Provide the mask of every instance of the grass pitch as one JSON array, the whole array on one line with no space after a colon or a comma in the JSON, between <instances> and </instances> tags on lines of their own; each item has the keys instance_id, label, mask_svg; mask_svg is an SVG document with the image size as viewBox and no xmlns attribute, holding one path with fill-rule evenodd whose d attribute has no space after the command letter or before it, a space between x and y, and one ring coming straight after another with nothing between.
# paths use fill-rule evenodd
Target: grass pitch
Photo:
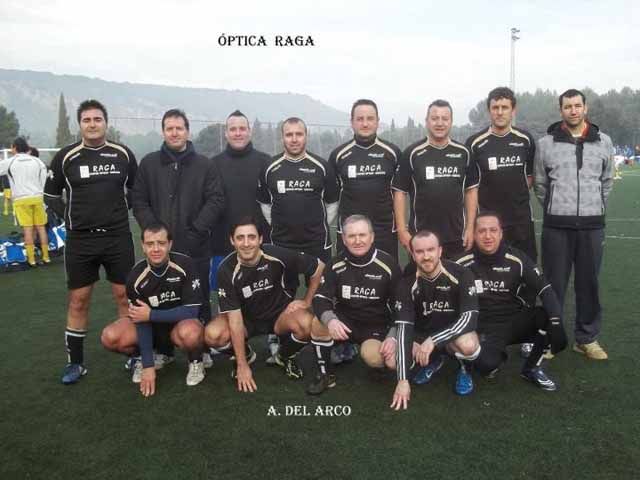
<instances>
[{"instance_id":1,"label":"grass pitch","mask_svg":"<svg viewBox=\"0 0 640 480\"><path fill-rule=\"evenodd\" d=\"M260 354L254 372L259 391L252 394L239 394L229 376L229 362L217 362L199 387L185 387L186 357L178 353L178 361L159 372L156 397L143 399L123 368L124 358L104 351L99 344L100 330L116 316L107 283L99 282L95 289L85 355L89 374L77 385L64 387L58 380L66 359L63 336L67 298L61 257L48 267L0 276L2 319L0 326L2 369L0 479L88 479L275 478L284 479L431 478L632 479L640 468L640 438L638 370L640 257L640 169L626 167L612 194L608 211L607 236L601 283L604 318L601 341L611 356L609 362L591 362L567 349L545 367L561 388L555 393L542 392L518 377L521 360L516 351L493 382L476 377L476 391L468 398L455 397L452 388L456 366L451 360L429 386L413 387L410 409L400 413L388 409L396 379L380 382L371 378L360 361L338 368L338 386L317 399L304 395L304 382L289 382L280 370L263 364L266 354L263 339L253 342ZM572 332L573 296L567 298L565 322ZM330 407L342 407L343 416L318 415ZM1 234L14 229L5 216L0 222ZM307 416L286 415L296 406L306 409Z\"/></svg>"}]
</instances>

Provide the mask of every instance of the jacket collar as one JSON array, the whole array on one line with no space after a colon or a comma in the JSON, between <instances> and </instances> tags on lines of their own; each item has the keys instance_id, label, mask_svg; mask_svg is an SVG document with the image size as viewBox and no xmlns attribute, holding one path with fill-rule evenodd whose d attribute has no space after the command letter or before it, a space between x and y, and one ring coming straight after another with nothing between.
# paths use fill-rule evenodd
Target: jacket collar
<instances>
[{"instance_id":1,"label":"jacket collar","mask_svg":"<svg viewBox=\"0 0 640 480\"><path fill-rule=\"evenodd\" d=\"M563 123L561 120L550 125L547 130L547 133L551 135L556 142L573 143L583 142L588 143L596 142L600 140L599 127L593 123L587 122L587 127L584 137L574 138L566 128L563 128Z\"/></svg>"},{"instance_id":2,"label":"jacket collar","mask_svg":"<svg viewBox=\"0 0 640 480\"><path fill-rule=\"evenodd\" d=\"M166 143L164 141L161 147L161 151L163 154L162 159L163 163L185 162L190 160L190 158L194 156L196 152L191 141L188 141L185 150L181 152L175 152L167 147Z\"/></svg>"}]
</instances>

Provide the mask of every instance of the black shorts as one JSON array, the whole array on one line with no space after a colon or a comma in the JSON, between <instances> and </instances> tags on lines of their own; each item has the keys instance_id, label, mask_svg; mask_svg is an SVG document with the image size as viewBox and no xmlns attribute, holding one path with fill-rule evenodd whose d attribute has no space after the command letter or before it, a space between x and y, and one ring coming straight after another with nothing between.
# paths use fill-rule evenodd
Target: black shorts
<instances>
[{"instance_id":1,"label":"black shorts","mask_svg":"<svg viewBox=\"0 0 640 480\"><path fill-rule=\"evenodd\" d=\"M158 322L156 323L152 323L153 345L154 349L158 349L158 347L169 345L173 344L171 337L171 333L173 329L179 322L171 323Z\"/></svg>"},{"instance_id":2,"label":"black shorts","mask_svg":"<svg viewBox=\"0 0 640 480\"><path fill-rule=\"evenodd\" d=\"M100 279L99 273L100 265L104 266L106 278L112 283L125 285L128 274L135 263L134 247L130 232L105 234L101 233L82 232L80 233L68 232L67 235L64 255L65 259L65 267L68 289L76 289L91 285Z\"/></svg>"},{"instance_id":3,"label":"black shorts","mask_svg":"<svg viewBox=\"0 0 640 480\"><path fill-rule=\"evenodd\" d=\"M283 306L278 313L271 318L259 320L254 320L249 318L243 313L244 324L247 331L247 338L263 335L274 334L274 330L275 324L290 302L289 302Z\"/></svg>"},{"instance_id":4,"label":"black shorts","mask_svg":"<svg viewBox=\"0 0 640 480\"><path fill-rule=\"evenodd\" d=\"M373 325L366 324L357 325L351 322L343 316L339 320L345 324L351 331L349 335L349 341L353 343L361 344L370 339L378 340L382 343L385 339L389 330L389 326Z\"/></svg>"},{"instance_id":5,"label":"black shorts","mask_svg":"<svg viewBox=\"0 0 640 480\"><path fill-rule=\"evenodd\" d=\"M506 243L520 250L530 257L534 262L537 262L537 250L534 223L530 222L526 224L503 226L503 238Z\"/></svg>"},{"instance_id":6,"label":"black shorts","mask_svg":"<svg viewBox=\"0 0 640 480\"><path fill-rule=\"evenodd\" d=\"M374 226L375 239L374 243L375 247L391 255L397 262L398 260L398 240L396 232L392 232L390 227L384 230L375 228ZM341 256L346 252L346 248L343 242L341 233L337 233L336 240L336 255Z\"/></svg>"},{"instance_id":7,"label":"black shorts","mask_svg":"<svg viewBox=\"0 0 640 480\"><path fill-rule=\"evenodd\" d=\"M479 324L477 330L481 345L496 349L506 354L506 347L510 345L523 343L532 342L538 330L545 328L548 322L548 316L543 308L539 307L524 310L517 315L506 319L502 318L480 317Z\"/></svg>"}]
</instances>

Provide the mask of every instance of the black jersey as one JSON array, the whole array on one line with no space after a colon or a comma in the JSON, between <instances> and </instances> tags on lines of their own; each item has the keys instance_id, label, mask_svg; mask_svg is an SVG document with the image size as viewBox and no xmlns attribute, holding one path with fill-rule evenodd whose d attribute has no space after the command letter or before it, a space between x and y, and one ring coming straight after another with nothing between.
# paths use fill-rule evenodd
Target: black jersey
<instances>
[{"instance_id":1,"label":"black jersey","mask_svg":"<svg viewBox=\"0 0 640 480\"><path fill-rule=\"evenodd\" d=\"M471 153L472 168L470 174L479 186L479 206L481 210L495 211L500 214L504 226L528 223L532 220L532 216L527 178L533 174L533 162L536 148L534 139L527 131L511 126L511 130L502 136L492 133L491 128L486 129L471 136L467 141L467 146Z\"/></svg>"},{"instance_id":2,"label":"black jersey","mask_svg":"<svg viewBox=\"0 0 640 480\"><path fill-rule=\"evenodd\" d=\"M470 270L443 258L439 275L432 280L418 274L414 277L404 277L399 284L395 307L399 354L398 373L399 379L404 380L412 359L411 355L414 330L418 334L428 334L436 346L452 341L465 332L475 329L478 312L478 303L473 274Z\"/></svg>"},{"instance_id":3,"label":"black jersey","mask_svg":"<svg viewBox=\"0 0 640 480\"><path fill-rule=\"evenodd\" d=\"M325 205L338 201L337 183L333 169L327 162L314 154L308 152L301 159L292 160L283 154L277 155L260 176L258 202L272 205L271 216L271 240L277 245L301 250L314 248L321 245L324 250L332 246Z\"/></svg>"},{"instance_id":4,"label":"black jersey","mask_svg":"<svg viewBox=\"0 0 640 480\"><path fill-rule=\"evenodd\" d=\"M202 302L200 280L191 258L180 253L170 252L168 264L160 268L150 266L146 259L138 262L131 271L127 279L126 288L129 301L133 304L138 299L153 309L165 310L183 306L200 306Z\"/></svg>"},{"instance_id":5,"label":"black jersey","mask_svg":"<svg viewBox=\"0 0 640 480\"><path fill-rule=\"evenodd\" d=\"M131 189L135 180L137 165L134 154L125 146L107 140L104 145L97 147L89 147L80 142L65 147L58 151L51 162L50 171L44 190L45 196L60 197L65 188L67 201L64 216L67 231L89 231L116 232L129 231L128 209L125 188Z\"/></svg>"},{"instance_id":6,"label":"black jersey","mask_svg":"<svg viewBox=\"0 0 640 480\"><path fill-rule=\"evenodd\" d=\"M333 311L340 320L347 319L351 325L385 328L389 328L391 319L391 309L395 302L395 296L397 284L401 276L401 271L396 261L388 254L375 248L363 262L353 263L345 256L333 258L324 271L321 285L314 297L313 304L314 311L317 317L324 321L323 316L325 312Z\"/></svg>"},{"instance_id":7,"label":"black jersey","mask_svg":"<svg viewBox=\"0 0 640 480\"><path fill-rule=\"evenodd\" d=\"M309 255L273 245L265 244L262 248L260 258L257 264L253 266L242 265L239 261L235 252L228 255L220 264L217 275L219 304L221 313L237 310L241 310L245 322L259 322L274 321L294 297L299 275L312 276L318 268L318 259Z\"/></svg>"},{"instance_id":8,"label":"black jersey","mask_svg":"<svg viewBox=\"0 0 640 480\"><path fill-rule=\"evenodd\" d=\"M560 308L550 284L545 278L542 272L529 257L520 251L503 243L495 253L491 255L483 254L475 248L469 253L459 258L456 262L474 271L475 279L474 284L479 300L481 322L492 322L509 321L525 309L533 308L535 305L528 305L522 295L525 288L535 291L543 301L543 305L549 317L560 317Z\"/></svg>"},{"instance_id":9,"label":"black jersey","mask_svg":"<svg viewBox=\"0 0 640 480\"><path fill-rule=\"evenodd\" d=\"M426 138L411 145L403 152L398 172L393 183L393 188L410 194L410 214L409 229L413 233L423 229L431 230L438 235L441 243L459 241L462 237L465 226L464 200L465 190L477 187L477 182L468 181L474 177L470 175L470 153L465 146L451 140L443 147L433 146Z\"/></svg>"},{"instance_id":10,"label":"black jersey","mask_svg":"<svg viewBox=\"0 0 640 480\"><path fill-rule=\"evenodd\" d=\"M372 221L375 230L382 229L388 231L395 231L392 190L391 186L399 164L401 153L398 147L391 143L376 137L366 142L356 138L336 148L329 157L329 162L335 170L339 187L339 215L337 227L340 233L342 222L349 216L355 214L365 215Z\"/></svg>"}]
</instances>

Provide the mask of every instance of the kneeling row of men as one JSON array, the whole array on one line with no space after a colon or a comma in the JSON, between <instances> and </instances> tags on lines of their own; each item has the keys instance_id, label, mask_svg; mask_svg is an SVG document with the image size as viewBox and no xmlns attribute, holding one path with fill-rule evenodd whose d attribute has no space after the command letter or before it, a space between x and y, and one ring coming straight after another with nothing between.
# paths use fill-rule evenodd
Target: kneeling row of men
<instances>
[{"instance_id":1,"label":"kneeling row of men","mask_svg":"<svg viewBox=\"0 0 640 480\"><path fill-rule=\"evenodd\" d=\"M134 267L126 283L130 305L128 318L121 318L104 329L101 340L106 348L134 357L134 380L145 397L155 393L156 368L169 360L166 356L156 366L153 347L169 341L188 352L190 362L187 385L196 385L204 379L204 364L200 361L205 345L232 357L238 391L252 392L258 389L250 366L257 356L247 341L253 336L275 333L281 342L276 361L290 378L302 379L302 371L296 361L296 354L311 341L317 358L318 374L307 387L308 394L319 394L337 384L330 357L334 342L349 341L360 345L361 357L370 368L396 370L398 381L390 407L406 410L411 395L410 383L426 384L442 366L448 353L460 363L454 390L462 396L473 392L471 365L482 375L494 376L507 357L506 346L533 341L533 350L522 367L522 377L546 391L556 390L556 385L540 367L545 354L564 350L567 341L556 296L538 267L523 253L503 243L499 216L491 212L478 214L474 230L474 248L455 262L440 258L443 250L435 233L422 230L411 237L411 254L417 268L416 274L403 276L397 263L388 253L375 248L373 228L367 216L351 215L342 224L346 253L331 260L327 265L313 256L264 243L255 220L247 218L232 227L230 240L235 250L223 260L218 272L219 315L205 326L197 320L201 297L199 279L190 257L172 252L169 230L161 224L147 226L142 233L142 246L146 258ZM542 302L542 308L526 304L521 292L527 288L535 291ZM294 300L300 273L306 277L308 287L304 299Z\"/></svg>"}]
</instances>

